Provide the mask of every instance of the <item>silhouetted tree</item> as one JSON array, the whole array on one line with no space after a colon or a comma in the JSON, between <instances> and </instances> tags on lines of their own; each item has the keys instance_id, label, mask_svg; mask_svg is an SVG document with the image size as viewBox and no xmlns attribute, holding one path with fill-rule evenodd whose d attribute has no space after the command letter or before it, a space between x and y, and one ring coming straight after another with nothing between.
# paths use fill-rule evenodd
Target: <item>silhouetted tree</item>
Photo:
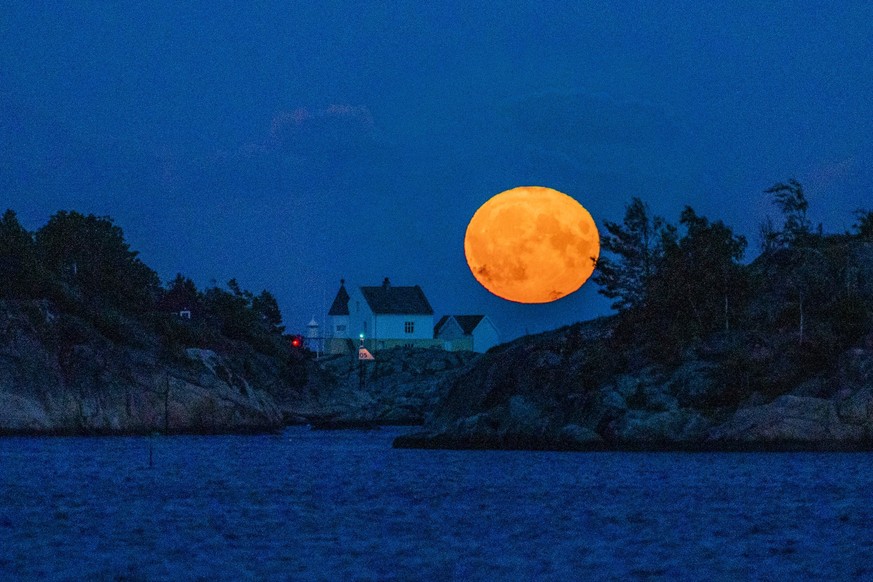
<instances>
[{"instance_id":1,"label":"silhouetted tree","mask_svg":"<svg viewBox=\"0 0 873 582\"><path fill-rule=\"evenodd\" d=\"M236 279L232 278L227 282L227 286L235 296L242 299L246 301L247 304L250 304L253 298L253 294L249 291L242 289Z\"/></svg>"},{"instance_id":2,"label":"silhouetted tree","mask_svg":"<svg viewBox=\"0 0 873 582\"><path fill-rule=\"evenodd\" d=\"M138 311L152 308L160 290L160 281L156 274L137 257L138 253L130 250L129 245L125 240L122 229L114 224L111 218L91 215L86 216L74 211L69 212L61 211L52 216L46 224L36 232L36 244L38 256L48 271L55 277L67 281L69 285L80 288L88 297L100 299L127 310Z\"/></svg>"},{"instance_id":3,"label":"silhouetted tree","mask_svg":"<svg viewBox=\"0 0 873 582\"><path fill-rule=\"evenodd\" d=\"M611 306L621 312L641 306L646 299L648 286L654 272L658 257L662 250L658 244L671 229L661 218L651 215L649 208L636 196L626 208L623 223L605 222L606 233L601 240L602 249L613 255L599 258L593 280L601 287L599 291L602 295L615 300Z\"/></svg>"},{"instance_id":4,"label":"silhouetted tree","mask_svg":"<svg viewBox=\"0 0 873 582\"><path fill-rule=\"evenodd\" d=\"M760 225L759 230L760 248L763 253L769 253L774 251L779 245L779 231L777 231L773 222L772 218L768 215Z\"/></svg>"},{"instance_id":5,"label":"silhouetted tree","mask_svg":"<svg viewBox=\"0 0 873 582\"><path fill-rule=\"evenodd\" d=\"M764 192L768 194L773 194L775 203L781 211L783 216L783 226L782 231L773 233L776 243L781 246L790 246L806 241L811 233L811 224L807 217L808 204L801 184L793 178L786 183L778 182Z\"/></svg>"},{"instance_id":6,"label":"silhouetted tree","mask_svg":"<svg viewBox=\"0 0 873 582\"><path fill-rule=\"evenodd\" d=\"M169 283L166 290L162 295L158 303L159 309L176 312L186 309L196 312L201 311L201 304L200 295L194 282L189 278L184 277L182 274L177 274L174 280Z\"/></svg>"},{"instance_id":7,"label":"silhouetted tree","mask_svg":"<svg viewBox=\"0 0 873 582\"><path fill-rule=\"evenodd\" d=\"M8 209L0 220L0 297L25 298L39 297L44 290L40 288L44 280L44 273L36 258L35 246L32 234L21 226L14 211Z\"/></svg>"},{"instance_id":8,"label":"silhouetted tree","mask_svg":"<svg viewBox=\"0 0 873 582\"><path fill-rule=\"evenodd\" d=\"M228 283L232 293L218 287L213 287L206 290L203 295L203 304L206 312L215 325L216 324L223 334L232 339L245 340L251 337L258 324L257 318L242 293L236 293L239 287L233 279Z\"/></svg>"},{"instance_id":9,"label":"silhouetted tree","mask_svg":"<svg viewBox=\"0 0 873 582\"><path fill-rule=\"evenodd\" d=\"M873 241L873 211L860 209L855 211L855 214L857 222L853 226L856 235L863 240Z\"/></svg>"},{"instance_id":10,"label":"silhouetted tree","mask_svg":"<svg viewBox=\"0 0 873 582\"><path fill-rule=\"evenodd\" d=\"M271 333L277 333L281 334L286 329L282 325L282 316L276 299L268 290L263 290L259 295L252 298L251 306L253 310L268 327Z\"/></svg>"},{"instance_id":11,"label":"silhouetted tree","mask_svg":"<svg viewBox=\"0 0 873 582\"><path fill-rule=\"evenodd\" d=\"M691 207L685 207L680 218L680 225L684 231L680 237L669 231L662 241L663 254L651 282L644 324L669 344L661 347L669 350L720 328L729 329L732 314L740 310L735 305L745 292L746 286L743 268L739 263L747 244L744 237L735 235L722 221L712 222L696 213Z\"/></svg>"}]
</instances>

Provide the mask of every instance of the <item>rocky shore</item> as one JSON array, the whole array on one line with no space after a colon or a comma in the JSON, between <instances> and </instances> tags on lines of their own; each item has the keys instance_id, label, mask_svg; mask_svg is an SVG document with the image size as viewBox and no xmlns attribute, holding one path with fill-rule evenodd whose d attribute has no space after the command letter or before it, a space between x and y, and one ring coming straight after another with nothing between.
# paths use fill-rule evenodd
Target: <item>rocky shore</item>
<instances>
[{"instance_id":1,"label":"rocky shore","mask_svg":"<svg viewBox=\"0 0 873 582\"><path fill-rule=\"evenodd\" d=\"M49 302L4 302L0 311L0 434L50 435L250 432L274 431L282 428L282 415L274 400L265 389L236 371L227 359L210 350L188 349L181 358L163 358L154 338L140 328L130 327L131 340L123 343L111 341L89 327L83 320L57 312Z\"/></svg>"},{"instance_id":2,"label":"rocky shore","mask_svg":"<svg viewBox=\"0 0 873 582\"><path fill-rule=\"evenodd\" d=\"M734 405L730 404L742 375L725 376L729 346L743 337L715 339L674 368L650 367L619 375L590 387L584 380L595 344L608 340L609 324L595 322L523 339L488 354L457 378L422 431L396 439L394 446L402 448L595 450L873 450L873 334L840 355L831 375L804 379L780 394L754 390ZM779 359L778 345L756 346L760 360L776 375L782 374L772 362ZM769 383L779 386L778 378L772 377Z\"/></svg>"},{"instance_id":3,"label":"rocky shore","mask_svg":"<svg viewBox=\"0 0 873 582\"><path fill-rule=\"evenodd\" d=\"M448 352L444 350L396 347L378 352L375 361L363 362L363 382L361 382L361 366L355 355L335 355L324 357L315 362L310 381L302 393L280 403L288 424L313 424L321 428L357 428L381 425L422 425L440 399L445 396L451 383L478 355L468 352Z\"/></svg>"},{"instance_id":4,"label":"rocky shore","mask_svg":"<svg viewBox=\"0 0 873 582\"><path fill-rule=\"evenodd\" d=\"M587 450L873 450L873 242L861 237L805 235L804 242L765 252L749 265L731 271L743 284L732 301L709 288L671 295L670 310L652 307L664 297L653 297L648 304L607 317L516 340L493 349L458 375L420 432L396 439L395 447ZM675 248L676 257L686 257L681 247ZM709 301L710 311L698 308Z\"/></svg>"},{"instance_id":5,"label":"rocky shore","mask_svg":"<svg viewBox=\"0 0 873 582\"><path fill-rule=\"evenodd\" d=\"M588 450L873 450L873 276L873 242L836 242L822 252L786 251L764 257L750 266L750 290L740 324L692 336L673 351L661 349L660 329L619 315L576 324L495 347L486 354L455 353L434 349L397 348L378 352L375 360L361 365L352 354L314 359L286 349L279 333L254 335L250 342L211 331L207 320L199 330L160 314L130 316L77 303L62 309L50 300L0 300L0 434L115 434L256 432L280 430L285 424L310 424L320 428L369 428L383 424L418 424L422 430L395 440L395 447ZM801 271L814 281L800 287ZM800 289L806 289L807 303L799 304Z\"/></svg>"},{"instance_id":6,"label":"rocky shore","mask_svg":"<svg viewBox=\"0 0 873 582\"><path fill-rule=\"evenodd\" d=\"M253 433L278 431L288 424L309 424L319 428L366 428L389 424L422 424L459 372L477 356L470 353L453 353L440 350L400 348L380 352L375 362L365 362L363 386L360 381L359 364L354 355L322 357L318 361L304 356L295 363L296 377L288 379L287 363L254 351L248 344L227 341L223 351L188 346L170 355L157 337L132 319L125 319L116 337L108 338L86 319L60 311L49 301L0 301L0 435L84 435Z\"/></svg>"}]
</instances>

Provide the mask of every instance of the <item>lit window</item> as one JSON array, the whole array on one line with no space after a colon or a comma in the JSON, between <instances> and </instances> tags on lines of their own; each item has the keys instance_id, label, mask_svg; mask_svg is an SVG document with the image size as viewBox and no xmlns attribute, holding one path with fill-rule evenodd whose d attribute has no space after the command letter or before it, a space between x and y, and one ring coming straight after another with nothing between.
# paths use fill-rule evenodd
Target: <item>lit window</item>
<instances>
[{"instance_id":1,"label":"lit window","mask_svg":"<svg viewBox=\"0 0 873 582\"><path fill-rule=\"evenodd\" d=\"M408 321L404 323L404 329L405 333L414 333L414 322Z\"/></svg>"}]
</instances>

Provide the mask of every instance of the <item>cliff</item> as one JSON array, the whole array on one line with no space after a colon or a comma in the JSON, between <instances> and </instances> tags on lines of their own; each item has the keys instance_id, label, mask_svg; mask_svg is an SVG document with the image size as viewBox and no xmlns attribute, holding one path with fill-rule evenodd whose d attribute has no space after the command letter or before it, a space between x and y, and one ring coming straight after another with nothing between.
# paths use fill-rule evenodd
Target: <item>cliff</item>
<instances>
[{"instance_id":1,"label":"cliff","mask_svg":"<svg viewBox=\"0 0 873 582\"><path fill-rule=\"evenodd\" d=\"M286 423L309 423L320 426L368 426L382 424L422 424L455 377L478 355L430 349L396 348L377 353L375 362L364 362L364 384L360 382L359 363L352 355L331 356L315 361L305 354L281 358L260 353L249 344L225 339L210 348L169 345L135 318L117 316L110 330L88 318L61 311L50 301L0 301L0 434L114 434L258 432L278 430Z\"/></svg>"},{"instance_id":2,"label":"cliff","mask_svg":"<svg viewBox=\"0 0 873 582\"><path fill-rule=\"evenodd\" d=\"M99 434L247 432L276 430L282 423L281 413L260 378L272 378L274 374L255 358L248 358L250 374L246 374L238 356L229 352L223 355L210 350L191 348L174 355L167 354L156 336L134 320L122 318L116 320L116 333L102 333L87 319L61 311L49 301L7 301L0 301L0 434Z\"/></svg>"},{"instance_id":3,"label":"cliff","mask_svg":"<svg viewBox=\"0 0 873 582\"><path fill-rule=\"evenodd\" d=\"M587 387L584 378L591 364L582 350L567 350L573 328L522 341L485 357L456 380L437 407L433 418L420 433L398 438L394 446L436 448L502 448L592 450L611 449L667 450L678 449L838 449L873 448L873 333L859 346L842 353L832 376L802 380L785 393L771 395L753 392L735 407L710 404L733 390L731 382L724 382L721 358L725 353L689 354L687 360L673 370L653 367L614 376L596 387ZM741 382L739 374L731 381Z\"/></svg>"}]
</instances>

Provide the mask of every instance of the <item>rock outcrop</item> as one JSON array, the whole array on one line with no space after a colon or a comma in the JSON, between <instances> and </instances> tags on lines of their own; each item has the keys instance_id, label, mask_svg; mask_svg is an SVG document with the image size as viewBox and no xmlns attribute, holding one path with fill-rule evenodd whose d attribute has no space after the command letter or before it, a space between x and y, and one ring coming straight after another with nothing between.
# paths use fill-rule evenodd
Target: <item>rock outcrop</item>
<instances>
[{"instance_id":1,"label":"rock outcrop","mask_svg":"<svg viewBox=\"0 0 873 582\"><path fill-rule=\"evenodd\" d=\"M322 426L359 426L385 424L421 425L456 377L477 355L470 352L448 352L443 350L398 347L377 352L375 361L359 362L354 355L336 355L323 358L316 362L308 385L302 394L280 403L289 422L316 423Z\"/></svg>"},{"instance_id":2,"label":"rock outcrop","mask_svg":"<svg viewBox=\"0 0 873 582\"><path fill-rule=\"evenodd\" d=\"M594 322L519 340L490 353L457 376L422 431L396 439L396 447L453 448L508 448L576 450L629 449L638 450L678 450L873 449L873 335L841 356L831 376L805 379L781 394L755 392L735 402L742 393L718 364L720 354L709 345L706 357L691 354L675 368L644 367L635 371L586 380L584 362L591 362L592 350L609 327L603 322Z\"/></svg>"},{"instance_id":3,"label":"rock outcrop","mask_svg":"<svg viewBox=\"0 0 873 582\"><path fill-rule=\"evenodd\" d=\"M493 349L457 376L421 432L397 439L394 446L478 448L634 449L873 449L873 241L857 235L814 236L769 250L743 269L737 297L724 296L724 312L712 297L673 297L674 303L654 297L648 303L614 316L524 338ZM683 315L672 312L686 303L692 308ZM712 302L707 310L701 310L702 302Z\"/></svg>"},{"instance_id":4,"label":"rock outcrop","mask_svg":"<svg viewBox=\"0 0 873 582\"><path fill-rule=\"evenodd\" d=\"M210 350L188 349L181 358L164 358L155 340L140 328L130 343L122 344L108 340L74 317L55 313L48 302L3 302L0 306L0 434L106 434L251 432L276 430L282 426L282 416L272 397L241 374L222 356Z\"/></svg>"}]
</instances>

